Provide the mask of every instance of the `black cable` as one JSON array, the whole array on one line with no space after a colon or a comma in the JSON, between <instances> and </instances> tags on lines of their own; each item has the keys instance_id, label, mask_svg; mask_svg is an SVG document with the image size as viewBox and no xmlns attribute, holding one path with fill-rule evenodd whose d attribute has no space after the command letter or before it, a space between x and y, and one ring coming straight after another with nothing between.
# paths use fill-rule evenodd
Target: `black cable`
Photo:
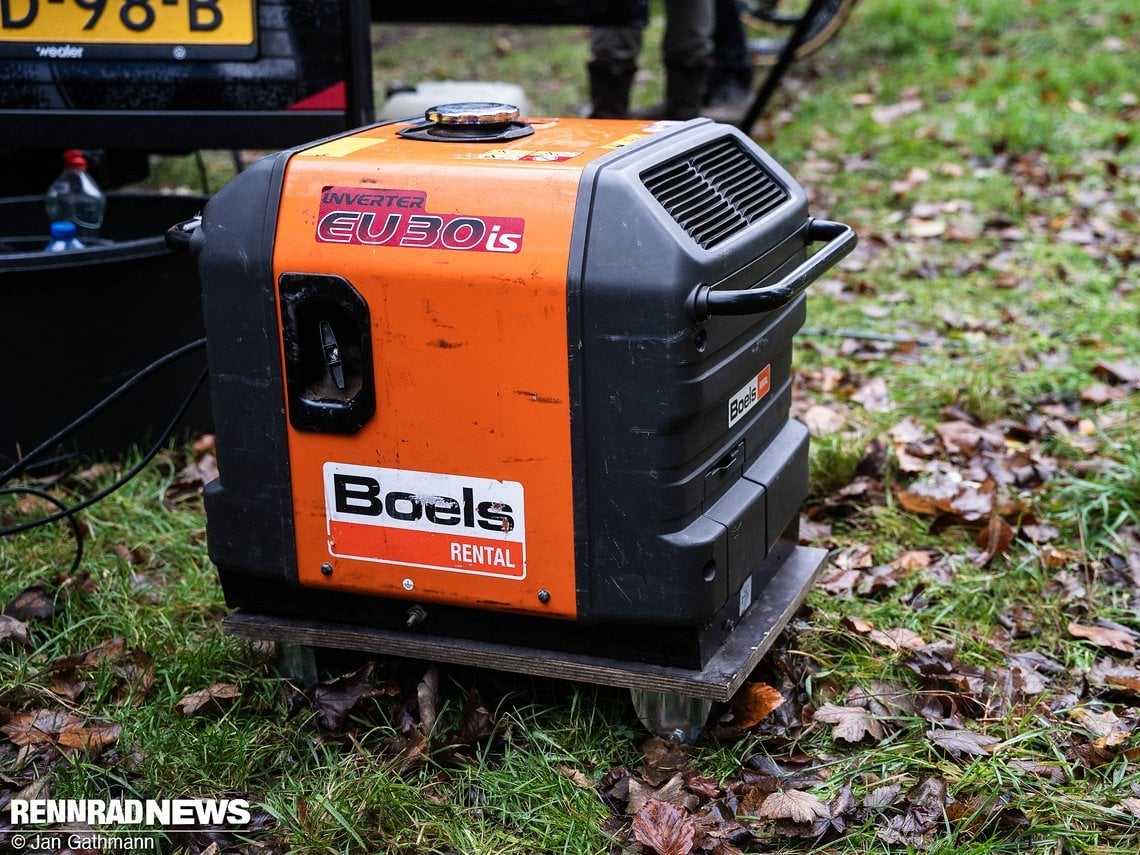
<instances>
[{"instance_id":1,"label":"black cable","mask_svg":"<svg viewBox=\"0 0 1140 855\"><path fill-rule=\"evenodd\" d=\"M206 339L202 338L182 346L151 363L139 371L101 401L28 453L24 455L0 475L0 486L6 483L12 478L24 472L32 461L39 455L76 430L144 379L154 372L187 354L205 346Z\"/></svg>"},{"instance_id":2,"label":"black cable","mask_svg":"<svg viewBox=\"0 0 1140 855\"><path fill-rule=\"evenodd\" d=\"M30 487L16 487L0 488L0 495L26 494L35 496L51 503L58 507L63 511L69 511L69 509L61 500L45 491ZM83 530L77 519L69 513L67 519L70 524L76 543L75 555L68 572L73 573L79 568L83 555Z\"/></svg>"},{"instance_id":3,"label":"black cable","mask_svg":"<svg viewBox=\"0 0 1140 855\"><path fill-rule=\"evenodd\" d=\"M208 370L204 370L200 375L157 441L142 459L114 483L88 498L55 514L6 528L0 530L0 536L8 536L32 529L68 517L94 504L119 489L132 479L153 460L162 449L208 376Z\"/></svg>"}]
</instances>

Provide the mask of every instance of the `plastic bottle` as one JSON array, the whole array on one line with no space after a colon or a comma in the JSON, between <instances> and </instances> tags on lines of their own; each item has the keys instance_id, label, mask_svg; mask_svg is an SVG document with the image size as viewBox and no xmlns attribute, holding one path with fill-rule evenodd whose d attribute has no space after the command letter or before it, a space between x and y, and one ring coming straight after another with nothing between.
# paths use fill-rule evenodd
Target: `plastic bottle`
<instances>
[{"instance_id":1,"label":"plastic bottle","mask_svg":"<svg viewBox=\"0 0 1140 855\"><path fill-rule=\"evenodd\" d=\"M106 203L105 196L87 171L87 161L80 150L68 150L63 155L64 169L47 190L44 202L50 222L70 221L75 224L78 237L88 241L97 237L102 225Z\"/></svg>"},{"instance_id":2,"label":"plastic bottle","mask_svg":"<svg viewBox=\"0 0 1140 855\"><path fill-rule=\"evenodd\" d=\"M58 252L84 248L84 244L76 238L76 225L70 221L60 221L51 223L51 240L45 247L45 252Z\"/></svg>"}]
</instances>

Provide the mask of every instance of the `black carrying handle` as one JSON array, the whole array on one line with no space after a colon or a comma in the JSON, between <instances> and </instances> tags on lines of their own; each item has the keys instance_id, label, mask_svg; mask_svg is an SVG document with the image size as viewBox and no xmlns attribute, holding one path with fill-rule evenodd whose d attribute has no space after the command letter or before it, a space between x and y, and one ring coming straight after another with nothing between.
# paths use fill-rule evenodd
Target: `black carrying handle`
<instances>
[{"instance_id":1,"label":"black carrying handle","mask_svg":"<svg viewBox=\"0 0 1140 855\"><path fill-rule=\"evenodd\" d=\"M850 226L832 221L811 219L808 223L806 235L808 244L826 241L826 246L806 259L803 263L776 283L765 287L740 290L714 290L713 286L701 285L695 290L691 299L692 311L698 321L703 321L714 315L737 315L756 314L776 310L788 304L806 289L809 284L831 268L852 251L857 242L857 235Z\"/></svg>"},{"instance_id":2,"label":"black carrying handle","mask_svg":"<svg viewBox=\"0 0 1140 855\"><path fill-rule=\"evenodd\" d=\"M165 234L165 243L170 252L197 257L205 242L205 233L201 230L202 220L201 215L171 226Z\"/></svg>"}]
</instances>

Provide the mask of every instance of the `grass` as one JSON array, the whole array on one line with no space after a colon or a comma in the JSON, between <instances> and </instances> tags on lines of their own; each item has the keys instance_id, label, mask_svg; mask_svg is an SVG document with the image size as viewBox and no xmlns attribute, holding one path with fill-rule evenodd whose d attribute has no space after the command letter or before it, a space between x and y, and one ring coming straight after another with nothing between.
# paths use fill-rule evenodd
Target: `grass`
<instances>
[{"instance_id":1,"label":"grass","mask_svg":"<svg viewBox=\"0 0 1140 855\"><path fill-rule=\"evenodd\" d=\"M954 797L977 813L988 800L1025 819L1009 827L945 820L924 839L930 853L1136 852L1137 820L1118 806L1140 794L1137 735L1130 729L1104 763L1083 763L1073 751L1093 738L1073 710L1113 711L1133 728L1136 699L1082 691L1078 686L1106 651L1069 634L1068 623L1107 619L1139 631L1134 589L1119 579L1140 530L1140 453L1136 391L1101 406L1081 401L1099 363L1140 362L1135 262L1140 165L1134 132L1140 61L1132 5L1119 0L1078 8L1063 0L1033 2L864 0L836 42L794 71L755 136L812 194L813 213L853 222L863 239L857 254L835 277L842 287L813 289L808 326L916 338L916 348L848 349L841 334L799 339L796 364L809 381L826 370L842 378L837 391L808 383L808 401L842 409L847 427L813 439L811 510L832 526L825 542L838 552L866 545L878 565L920 548L954 565L948 578L918 571L871 595L839 596L818 588L786 637L783 656L806 665L796 688L817 705L887 679L919 692L923 685L904 660L850 628L853 617L958 645L958 661L984 670L1005 668L1010 653L1041 652L1077 676L1059 677L1034 706L1016 705L968 724L1002 740L992 756L955 759L932 749L923 717L898 714L880 743L848 745L810 721L787 738L763 727L726 742L705 738L691 752L700 772L728 782L753 755L808 754L829 773L813 791L827 800L850 781L858 798L887 781L910 787L927 774L943 777ZM123 701L116 662L83 671L88 687L70 708L83 718L118 722L123 732L109 754L55 764L45 773L52 797L96 798L124 792L144 797L243 795L270 814L273 837L296 852L591 853L609 850L608 805L571 772L597 783L613 766L642 764L642 731L622 691L539 680L497 684L492 676L442 668L441 733L457 722L468 688L477 682L491 707L495 733L454 761L438 753L400 775L398 702L382 697L361 705L346 737L325 735L272 664L271 651L223 637L217 622L226 609L205 551L205 520L196 499L168 508L160 501L186 453L181 449L84 516L90 539L80 574L69 574L70 536L55 527L0 540L0 602L38 583L57 599L54 615L32 622L32 648L0 643L0 705L15 710L58 705L42 672L52 661L116 637L154 657L155 683L137 707ZM1034 519L1061 532L1048 547L1019 540L984 567L970 563L977 529L960 523L941 528L901 507L890 492L882 505L853 499L838 515L820 511L827 499L853 479L870 444L908 415L929 431L952 404L988 423L1029 426L1058 406L1088 430L1043 436L1028 426L1028 445L1061 462L1062 472L1042 489L1012 491ZM376 85L444 78L500 79L523 84L537 113L577 115L585 105L585 33L579 28L408 28L377 29ZM880 819L869 815L826 844L762 834L761 851L884 852ZM185 695L222 681L241 687L235 703L214 715L180 716L173 708ZM636 102L650 104L660 95L659 19L648 38ZM850 391L872 376L886 380L894 409L871 413L849 400ZM199 162L192 156L159 162L154 182L199 187ZM211 190L233 175L228 154L203 154ZM412 662L382 676L413 690L424 666ZM881 122L874 111L915 97L922 109ZM7 748L7 774L23 776L36 761ZM1085 585L1077 598L1056 582L1062 568ZM1048 763L1061 771L1058 782L1014 761ZM84 496L114 477L105 473L69 489ZM916 236L915 221L941 222L942 235ZM1019 614L1026 632L1010 638L1001 626ZM1049 548L1075 557L1050 565Z\"/></svg>"}]
</instances>

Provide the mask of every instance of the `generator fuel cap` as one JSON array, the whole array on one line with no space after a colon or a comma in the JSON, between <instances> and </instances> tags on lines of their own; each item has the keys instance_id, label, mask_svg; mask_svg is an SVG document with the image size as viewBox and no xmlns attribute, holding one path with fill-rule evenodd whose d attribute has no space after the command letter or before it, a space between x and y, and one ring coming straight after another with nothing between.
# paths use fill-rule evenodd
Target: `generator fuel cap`
<instances>
[{"instance_id":1,"label":"generator fuel cap","mask_svg":"<svg viewBox=\"0 0 1140 855\"><path fill-rule=\"evenodd\" d=\"M425 111L425 121L399 131L398 135L406 139L447 142L504 142L528 136L534 133L533 126L519 119L519 111L517 106L494 102L460 102L434 106Z\"/></svg>"}]
</instances>

